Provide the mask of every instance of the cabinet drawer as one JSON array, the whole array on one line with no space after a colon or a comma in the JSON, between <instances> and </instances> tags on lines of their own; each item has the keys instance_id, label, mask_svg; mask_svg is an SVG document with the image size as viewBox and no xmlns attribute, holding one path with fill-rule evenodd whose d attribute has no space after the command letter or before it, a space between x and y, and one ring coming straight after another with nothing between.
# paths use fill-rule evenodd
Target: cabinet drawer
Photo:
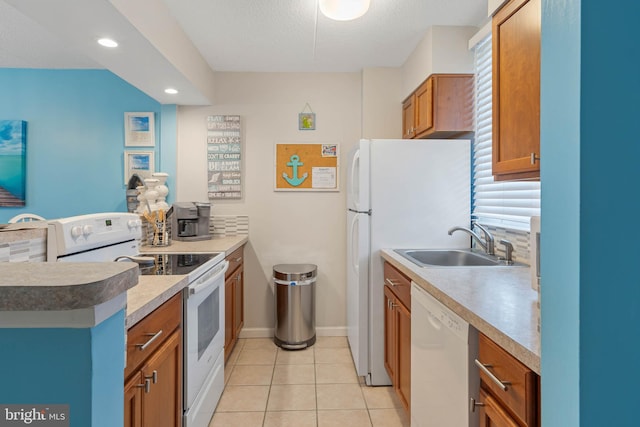
<instances>
[{"instance_id":1,"label":"cabinet drawer","mask_svg":"<svg viewBox=\"0 0 640 427\"><path fill-rule=\"evenodd\" d=\"M411 307L411 280L390 264L386 262L384 264L384 284L389 286L391 290L407 309Z\"/></svg>"},{"instance_id":2,"label":"cabinet drawer","mask_svg":"<svg viewBox=\"0 0 640 427\"><path fill-rule=\"evenodd\" d=\"M538 378L537 374L528 368L483 334L479 334L479 344L478 361L482 364L500 381L507 384L505 391L490 376L480 369L480 378L482 382L482 387L489 390L492 395L506 407L527 426L532 427L537 425L537 402Z\"/></svg>"},{"instance_id":3,"label":"cabinet drawer","mask_svg":"<svg viewBox=\"0 0 640 427\"><path fill-rule=\"evenodd\" d=\"M182 313L182 304L181 293L178 293L127 331L127 361L125 371L125 379L140 366L145 360L150 355L162 344L181 323Z\"/></svg>"},{"instance_id":4,"label":"cabinet drawer","mask_svg":"<svg viewBox=\"0 0 640 427\"><path fill-rule=\"evenodd\" d=\"M226 272L226 279L237 269L237 267L243 264L243 250L244 246L242 246L236 250L226 257L226 259L229 263L229 266Z\"/></svg>"}]
</instances>

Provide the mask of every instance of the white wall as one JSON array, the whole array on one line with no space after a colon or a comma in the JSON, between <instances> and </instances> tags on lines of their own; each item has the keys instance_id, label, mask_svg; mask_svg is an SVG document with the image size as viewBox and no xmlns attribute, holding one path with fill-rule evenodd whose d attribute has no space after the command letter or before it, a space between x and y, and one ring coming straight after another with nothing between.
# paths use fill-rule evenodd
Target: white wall
<instances>
[{"instance_id":1,"label":"white wall","mask_svg":"<svg viewBox=\"0 0 640 427\"><path fill-rule=\"evenodd\" d=\"M362 71L362 133L364 138L402 138L402 109L401 105L403 100L402 91L402 73L400 68L367 68Z\"/></svg>"},{"instance_id":2,"label":"white wall","mask_svg":"<svg viewBox=\"0 0 640 427\"><path fill-rule=\"evenodd\" d=\"M473 73L473 52L468 49L468 41L479 29L475 27L451 26L432 26L404 64L402 68L403 91L403 99L409 95L430 75L434 73Z\"/></svg>"},{"instance_id":3,"label":"white wall","mask_svg":"<svg viewBox=\"0 0 640 427\"><path fill-rule=\"evenodd\" d=\"M207 200L206 153L206 116L213 114L241 114L244 140L243 160L244 198L239 201L213 201L213 214L245 214L250 216L249 242L245 249L245 328L243 335L265 335L274 324L273 295L271 280L273 265L281 263L313 263L318 265L316 308L318 333L346 334L345 192L346 156L361 136L361 104L362 78L360 73L215 73L216 105L205 107L179 107L178 117L177 201ZM290 143L311 142L339 143L341 153L339 192L274 192L274 144L278 142ZM297 120L307 101L316 114L316 131L299 131Z\"/></svg>"}]
</instances>

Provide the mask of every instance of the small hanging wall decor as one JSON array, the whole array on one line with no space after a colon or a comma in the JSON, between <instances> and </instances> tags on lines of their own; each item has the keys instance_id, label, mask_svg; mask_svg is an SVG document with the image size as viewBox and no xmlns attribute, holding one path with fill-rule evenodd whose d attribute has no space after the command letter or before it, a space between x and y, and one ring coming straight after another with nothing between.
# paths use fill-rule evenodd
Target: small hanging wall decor
<instances>
[{"instance_id":1,"label":"small hanging wall decor","mask_svg":"<svg viewBox=\"0 0 640 427\"><path fill-rule=\"evenodd\" d=\"M315 114L308 103L305 103L305 107L303 109L299 114L298 122L299 126L299 130L315 130L316 122ZM305 111L308 110L308 112Z\"/></svg>"}]
</instances>

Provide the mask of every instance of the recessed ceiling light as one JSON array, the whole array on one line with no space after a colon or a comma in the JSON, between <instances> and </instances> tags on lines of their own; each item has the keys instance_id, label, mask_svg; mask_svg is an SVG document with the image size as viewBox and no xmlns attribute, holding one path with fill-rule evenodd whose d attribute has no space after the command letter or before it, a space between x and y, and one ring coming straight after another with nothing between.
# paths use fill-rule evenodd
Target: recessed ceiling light
<instances>
[{"instance_id":1,"label":"recessed ceiling light","mask_svg":"<svg viewBox=\"0 0 640 427\"><path fill-rule=\"evenodd\" d=\"M118 46L118 43L115 41L111 39L107 38L102 38L97 41L100 45L101 45L105 47L114 48Z\"/></svg>"},{"instance_id":2,"label":"recessed ceiling light","mask_svg":"<svg viewBox=\"0 0 640 427\"><path fill-rule=\"evenodd\" d=\"M177 94L178 92L179 91L173 88L166 88L164 92L168 94Z\"/></svg>"}]
</instances>

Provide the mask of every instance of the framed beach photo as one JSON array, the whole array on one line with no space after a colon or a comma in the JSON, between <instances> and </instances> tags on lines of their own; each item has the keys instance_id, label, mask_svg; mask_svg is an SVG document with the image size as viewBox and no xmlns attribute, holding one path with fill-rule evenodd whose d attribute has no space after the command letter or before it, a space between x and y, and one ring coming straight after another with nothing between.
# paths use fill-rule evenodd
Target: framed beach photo
<instances>
[{"instance_id":1,"label":"framed beach photo","mask_svg":"<svg viewBox=\"0 0 640 427\"><path fill-rule=\"evenodd\" d=\"M0 120L0 206L12 207L25 206L26 196L26 121L18 120Z\"/></svg>"},{"instance_id":2,"label":"framed beach photo","mask_svg":"<svg viewBox=\"0 0 640 427\"><path fill-rule=\"evenodd\" d=\"M125 146L132 146L155 147L155 133L154 112L125 112Z\"/></svg>"},{"instance_id":3,"label":"framed beach photo","mask_svg":"<svg viewBox=\"0 0 640 427\"><path fill-rule=\"evenodd\" d=\"M142 178L150 178L155 169L154 168L154 151L124 151L124 181L126 185L133 174L137 174Z\"/></svg>"}]
</instances>

